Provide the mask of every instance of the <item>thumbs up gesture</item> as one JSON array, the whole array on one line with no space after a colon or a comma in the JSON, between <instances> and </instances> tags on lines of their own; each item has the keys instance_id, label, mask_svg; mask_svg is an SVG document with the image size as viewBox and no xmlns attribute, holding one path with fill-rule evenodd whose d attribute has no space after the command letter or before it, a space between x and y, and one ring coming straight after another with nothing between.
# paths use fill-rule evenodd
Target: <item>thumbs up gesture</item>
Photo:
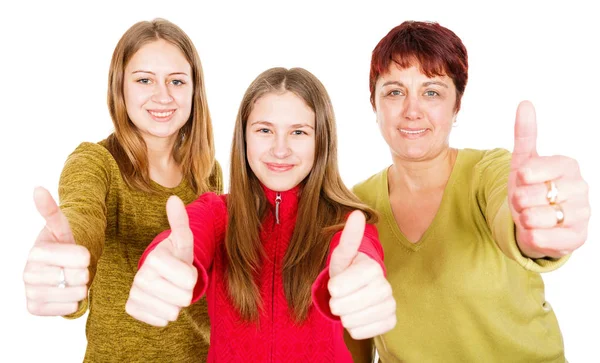
<instances>
[{"instance_id":1,"label":"thumbs up gesture","mask_svg":"<svg viewBox=\"0 0 600 363\"><path fill-rule=\"evenodd\" d=\"M365 224L365 215L359 211L354 211L348 218L340 240L339 244L332 253L329 268L330 278L328 289L331 296L330 307L332 314L340 317L342 324L354 339L367 339L384 333L392 329L396 323L396 302L392 295L392 289L385 277L381 265L366 255L358 251L364 234Z\"/></svg>"},{"instance_id":2,"label":"thumbs up gesture","mask_svg":"<svg viewBox=\"0 0 600 363\"><path fill-rule=\"evenodd\" d=\"M590 208L587 183L582 179L577 160L563 156L539 156L536 150L537 130L535 110L530 102L522 101L517 110L515 125L515 139L508 184L508 200L513 220L516 226L517 242L522 253L531 258L553 257L557 258L570 253L582 245L587 238L588 223L590 216Z\"/></svg>"},{"instance_id":3,"label":"thumbs up gesture","mask_svg":"<svg viewBox=\"0 0 600 363\"><path fill-rule=\"evenodd\" d=\"M183 203L179 198L172 196L167 202L166 208L168 220L171 228L171 233L166 239L158 244L154 250L150 252L135 277L126 306L127 313L136 319L155 326L166 326L169 321L175 321L181 309L190 305L194 289L198 276L197 269L193 266L194 252L193 236L189 226L188 216Z\"/></svg>"},{"instance_id":4,"label":"thumbs up gesture","mask_svg":"<svg viewBox=\"0 0 600 363\"><path fill-rule=\"evenodd\" d=\"M32 314L44 316L54 316L67 315L77 311L78 302L86 298L87 294L87 284L89 277L88 267L90 262L90 253L85 247L76 245L68 221L48 191L42 187L34 189L34 200L37 210L47 223L38 236L28 256L26 265L23 273L28 311Z\"/></svg>"}]
</instances>

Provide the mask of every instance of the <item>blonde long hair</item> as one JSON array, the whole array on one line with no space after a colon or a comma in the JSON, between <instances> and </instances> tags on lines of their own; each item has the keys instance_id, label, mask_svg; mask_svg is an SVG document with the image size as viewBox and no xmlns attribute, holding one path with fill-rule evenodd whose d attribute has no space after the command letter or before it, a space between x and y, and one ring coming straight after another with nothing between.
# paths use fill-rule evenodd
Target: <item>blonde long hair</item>
<instances>
[{"instance_id":1,"label":"blonde long hair","mask_svg":"<svg viewBox=\"0 0 600 363\"><path fill-rule=\"evenodd\" d=\"M150 192L154 191L150 178L146 144L135 125L129 119L125 104L123 88L124 82L124 71L128 62L141 47L151 42L162 39L177 47L183 54L191 67L194 88L193 93L192 111L189 119L180 130L172 151L175 161L179 163L183 176L197 194L209 190L216 178L215 155L212 125L205 92L203 72L199 56L190 38L176 25L161 18L150 21L142 21L135 24L126 31L116 46L111 61L108 83L108 107L116 131L107 138L107 148L116 160L125 181L132 188Z\"/></svg>"}]
</instances>

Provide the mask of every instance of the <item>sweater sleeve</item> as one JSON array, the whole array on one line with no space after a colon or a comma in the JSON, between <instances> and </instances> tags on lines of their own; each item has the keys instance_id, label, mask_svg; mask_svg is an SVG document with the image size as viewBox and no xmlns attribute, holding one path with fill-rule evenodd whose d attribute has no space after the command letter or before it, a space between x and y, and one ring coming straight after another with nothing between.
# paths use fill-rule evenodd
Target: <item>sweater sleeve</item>
<instances>
[{"instance_id":1,"label":"sweater sleeve","mask_svg":"<svg viewBox=\"0 0 600 363\"><path fill-rule=\"evenodd\" d=\"M106 199L109 189L111 176L109 162L110 155L107 150L98 144L88 143L82 143L67 159L59 180L59 192L60 208L68 220L71 229L76 243L87 248L90 253L89 277L88 288L92 283L96 273L98 261L102 254L105 240L105 232L107 224L107 212ZM77 318L83 315L87 309L88 303L87 298L80 302L78 310L65 318Z\"/></svg>"},{"instance_id":2,"label":"sweater sleeve","mask_svg":"<svg viewBox=\"0 0 600 363\"><path fill-rule=\"evenodd\" d=\"M208 272L212 265L218 244L223 242L225 235L225 228L227 221L226 203L224 197L219 197L215 193L209 192L203 194L196 200L188 205L186 209L189 219L189 223L194 239L194 266L198 271L198 279L193 294L192 303L198 301L205 293L209 283ZM166 230L157 235L143 253L137 268L141 268L150 252L170 235L171 230Z\"/></svg>"},{"instance_id":3,"label":"sweater sleeve","mask_svg":"<svg viewBox=\"0 0 600 363\"><path fill-rule=\"evenodd\" d=\"M487 152L477 166L479 174L478 202L494 240L502 252L509 258L515 261L527 270L540 273L554 270L561 266L568 260L569 255L559 259L547 258L533 259L523 255L517 244L515 227L508 203L507 190L508 178L510 171L511 154L507 150L495 149Z\"/></svg>"},{"instance_id":4,"label":"sweater sleeve","mask_svg":"<svg viewBox=\"0 0 600 363\"><path fill-rule=\"evenodd\" d=\"M325 269L319 274L312 287L312 300L317 310L324 316L333 321L339 321L339 317L331 313L329 302L331 298L328 288L328 284L330 279L329 272L329 268L332 252L339 245L342 231L338 231L333 237L331 242L329 254L326 263ZM386 272L385 266L383 261L384 257L383 249L379 240L378 233L376 227L370 223L365 226L365 231L358 251L363 253L378 263L382 268L385 276Z\"/></svg>"}]
</instances>

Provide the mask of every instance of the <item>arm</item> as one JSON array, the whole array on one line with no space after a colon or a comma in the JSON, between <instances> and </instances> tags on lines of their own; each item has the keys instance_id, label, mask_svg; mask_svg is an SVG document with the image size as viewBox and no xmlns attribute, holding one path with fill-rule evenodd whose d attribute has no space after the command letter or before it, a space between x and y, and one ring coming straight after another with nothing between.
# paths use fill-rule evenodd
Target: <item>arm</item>
<instances>
[{"instance_id":1,"label":"arm","mask_svg":"<svg viewBox=\"0 0 600 363\"><path fill-rule=\"evenodd\" d=\"M327 266L317 279L313 285L312 293L313 301L317 310L324 316L333 321L339 319L350 335L355 339L367 339L384 333L392 329L396 323L396 305L389 282L385 279L385 268L383 264L383 251L378 239L376 228L372 225L365 225L365 218L363 213L359 211L354 211L349 216L343 231L334 237L331 246L332 251L328 257Z\"/></svg>"},{"instance_id":2,"label":"arm","mask_svg":"<svg viewBox=\"0 0 600 363\"><path fill-rule=\"evenodd\" d=\"M87 308L87 299L88 289L95 274L97 262L102 252L106 225L106 196L108 192L110 179L110 154L98 144L82 143L68 158L60 178L59 193L63 205L59 208L49 192L42 188L35 188L34 199L37 210L46 222L29 254L23 275L28 309L34 315L64 316L68 318L75 318L84 314Z\"/></svg>"},{"instance_id":3,"label":"arm","mask_svg":"<svg viewBox=\"0 0 600 363\"><path fill-rule=\"evenodd\" d=\"M192 233L193 241L193 265L198 272L198 278L194 288L193 294L192 303L200 299L204 294L208 285L208 272L211 268L214 257L216 246L224 240L227 218L226 205L223 197L219 197L213 193L205 193L185 208L189 219L189 227ZM144 252L139 262L138 269L141 269L148 256L157 246L171 235L171 230L167 230L159 234L150 244Z\"/></svg>"},{"instance_id":4,"label":"arm","mask_svg":"<svg viewBox=\"0 0 600 363\"><path fill-rule=\"evenodd\" d=\"M522 253L517 242L515 225L508 201L507 195L508 191L507 187L511 168L511 155L507 150L496 149L488 152L476 166L476 171L479 176L479 183L477 193L477 200L479 207L482 212L493 239L504 254L528 270L536 272L544 272L551 271L563 265L567 261L568 256L559 259L549 258L531 258Z\"/></svg>"},{"instance_id":5,"label":"arm","mask_svg":"<svg viewBox=\"0 0 600 363\"><path fill-rule=\"evenodd\" d=\"M95 276L97 264L102 254L105 241L105 232L107 224L107 214L106 199L110 186L111 175L109 165L110 154L101 145L84 143L75 150L67 159L59 180L59 191L60 208L68 221L76 243L86 248L90 254L89 276L88 289ZM87 297L80 305L79 311L67 317L75 318L84 314L87 308Z\"/></svg>"},{"instance_id":6,"label":"arm","mask_svg":"<svg viewBox=\"0 0 600 363\"><path fill-rule=\"evenodd\" d=\"M329 304L331 297L328 287L330 280L330 273L329 268L333 252L337 248L340 243L342 231L338 231L333 237L331 241L330 250L327 260L325 269L319 274L312 287L312 298L316 308L322 314L332 320L340 320L339 316L332 314ZM378 233L375 226L368 224L365 227L364 234L361 240L358 252L363 254L370 259L376 262L381 268L384 275L386 270L383 261L383 250L378 237Z\"/></svg>"}]
</instances>

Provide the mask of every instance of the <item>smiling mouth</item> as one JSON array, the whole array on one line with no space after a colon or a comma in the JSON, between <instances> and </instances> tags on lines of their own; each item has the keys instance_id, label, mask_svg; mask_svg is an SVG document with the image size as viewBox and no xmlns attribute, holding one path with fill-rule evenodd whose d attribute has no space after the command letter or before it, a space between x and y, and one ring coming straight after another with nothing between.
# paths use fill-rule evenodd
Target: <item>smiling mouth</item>
<instances>
[{"instance_id":1,"label":"smiling mouth","mask_svg":"<svg viewBox=\"0 0 600 363\"><path fill-rule=\"evenodd\" d=\"M400 132L406 134L410 135L414 135L421 134L427 131L427 129L414 130L400 129L399 130Z\"/></svg>"},{"instance_id":2,"label":"smiling mouth","mask_svg":"<svg viewBox=\"0 0 600 363\"><path fill-rule=\"evenodd\" d=\"M293 168L295 166L292 164L284 164L270 163L266 163L268 169L272 171L281 172L287 171Z\"/></svg>"},{"instance_id":3,"label":"smiling mouth","mask_svg":"<svg viewBox=\"0 0 600 363\"><path fill-rule=\"evenodd\" d=\"M160 118L167 118L171 116L175 111L176 110L157 111L152 110L148 110L148 111L153 117Z\"/></svg>"}]
</instances>

